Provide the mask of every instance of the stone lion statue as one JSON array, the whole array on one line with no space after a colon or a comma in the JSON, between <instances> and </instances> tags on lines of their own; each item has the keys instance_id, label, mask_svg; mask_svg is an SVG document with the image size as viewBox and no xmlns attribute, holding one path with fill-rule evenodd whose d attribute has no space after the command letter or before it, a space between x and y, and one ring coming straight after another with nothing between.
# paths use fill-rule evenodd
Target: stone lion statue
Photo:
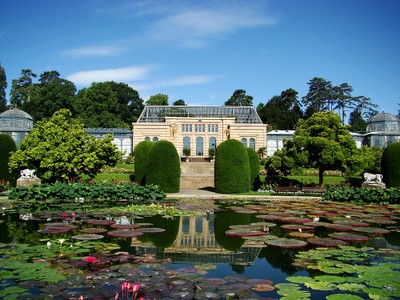
<instances>
[{"instance_id":1,"label":"stone lion statue","mask_svg":"<svg viewBox=\"0 0 400 300\"><path fill-rule=\"evenodd\" d=\"M35 171L36 170L24 169L25 170L21 170L20 173L21 177L26 179L33 178L37 178L35 174L34 175Z\"/></svg>"},{"instance_id":2,"label":"stone lion statue","mask_svg":"<svg viewBox=\"0 0 400 300\"><path fill-rule=\"evenodd\" d=\"M383 178L383 176L384 175L380 174L365 173L363 174L365 182L372 182L381 183Z\"/></svg>"}]
</instances>

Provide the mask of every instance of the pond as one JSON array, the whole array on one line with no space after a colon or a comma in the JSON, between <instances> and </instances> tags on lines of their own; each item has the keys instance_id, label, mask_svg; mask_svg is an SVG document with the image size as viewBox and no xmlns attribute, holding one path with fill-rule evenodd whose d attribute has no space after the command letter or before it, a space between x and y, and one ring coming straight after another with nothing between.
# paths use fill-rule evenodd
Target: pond
<instances>
[{"instance_id":1,"label":"pond","mask_svg":"<svg viewBox=\"0 0 400 300\"><path fill-rule=\"evenodd\" d=\"M116 212L45 212L41 213L17 212L4 213L0 218L0 298L7 299L260 299L396 299L400 298L400 206L363 206L350 204L313 201L269 202L217 201L211 206L191 205L185 204L180 207L197 213L189 215L143 215L138 213Z\"/></svg>"}]
</instances>

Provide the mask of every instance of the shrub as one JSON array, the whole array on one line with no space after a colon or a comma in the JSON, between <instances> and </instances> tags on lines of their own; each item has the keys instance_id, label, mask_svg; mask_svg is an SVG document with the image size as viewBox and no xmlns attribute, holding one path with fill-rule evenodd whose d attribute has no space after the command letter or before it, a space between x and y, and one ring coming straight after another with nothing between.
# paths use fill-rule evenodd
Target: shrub
<instances>
[{"instance_id":1,"label":"shrub","mask_svg":"<svg viewBox=\"0 0 400 300\"><path fill-rule=\"evenodd\" d=\"M138 143L135 148L134 150L135 154L135 163L134 167L135 177L135 181L140 184L145 184L146 178L146 168L148 152L153 145L153 142L149 141L143 141L139 143Z\"/></svg>"},{"instance_id":2,"label":"shrub","mask_svg":"<svg viewBox=\"0 0 400 300\"><path fill-rule=\"evenodd\" d=\"M381 172L383 176L383 180L388 188L393 187L400 187L400 142L396 142L388 145L383 152L381 162Z\"/></svg>"},{"instance_id":3,"label":"shrub","mask_svg":"<svg viewBox=\"0 0 400 300\"><path fill-rule=\"evenodd\" d=\"M180 188L180 160L179 155L174 145L170 142L165 140L161 140L153 144L153 145L148 152L147 158L146 171L146 184L154 184L159 186L163 191L167 193L171 193L178 192Z\"/></svg>"},{"instance_id":4,"label":"shrub","mask_svg":"<svg viewBox=\"0 0 400 300\"><path fill-rule=\"evenodd\" d=\"M260 186L261 183L259 173L260 175L260 165L258 156L257 152L253 149L249 147L248 146L247 151L249 159L250 173L250 189L254 190L258 190Z\"/></svg>"},{"instance_id":5,"label":"shrub","mask_svg":"<svg viewBox=\"0 0 400 300\"><path fill-rule=\"evenodd\" d=\"M8 164L11 153L12 152L17 150L16 144L15 143L11 136L10 136L6 134L0 134L0 180L2 180L5 182L10 182L14 185L16 178L16 174L14 173L10 173Z\"/></svg>"},{"instance_id":6,"label":"shrub","mask_svg":"<svg viewBox=\"0 0 400 300\"><path fill-rule=\"evenodd\" d=\"M249 191L250 183L250 168L249 157L245 146L240 141L233 139L225 141L218 145L215 160L215 188L217 193L243 193Z\"/></svg>"}]
</instances>

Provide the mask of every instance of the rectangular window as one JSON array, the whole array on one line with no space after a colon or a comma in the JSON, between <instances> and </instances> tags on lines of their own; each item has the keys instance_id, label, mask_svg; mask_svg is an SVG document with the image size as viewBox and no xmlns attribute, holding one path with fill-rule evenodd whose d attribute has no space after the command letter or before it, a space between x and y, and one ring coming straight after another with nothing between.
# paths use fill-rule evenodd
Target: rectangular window
<instances>
[{"instance_id":1,"label":"rectangular window","mask_svg":"<svg viewBox=\"0 0 400 300\"><path fill-rule=\"evenodd\" d=\"M192 125L190 124L182 124L182 132L192 132Z\"/></svg>"},{"instance_id":2,"label":"rectangular window","mask_svg":"<svg viewBox=\"0 0 400 300\"><path fill-rule=\"evenodd\" d=\"M218 125L214 124L209 124L208 127L208 132L218 132Z\"/></svg>"}]
</instances>

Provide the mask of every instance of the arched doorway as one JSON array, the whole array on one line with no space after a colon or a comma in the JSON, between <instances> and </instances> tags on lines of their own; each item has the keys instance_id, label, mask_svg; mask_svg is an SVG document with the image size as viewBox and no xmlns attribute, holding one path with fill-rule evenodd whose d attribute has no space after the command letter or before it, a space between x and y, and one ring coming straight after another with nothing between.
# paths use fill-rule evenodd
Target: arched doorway
<instances>
[{"instance_id":1,"label":"arched doorway","mask_svg":"<svg viewBox=\"0 0 400 300\"><path fill-rule=\"evenodd\" d=\"M203 138L201 137L197 137L196 140L196 155L199 156L203 156Z\"/></svg>"}]
</instances>

